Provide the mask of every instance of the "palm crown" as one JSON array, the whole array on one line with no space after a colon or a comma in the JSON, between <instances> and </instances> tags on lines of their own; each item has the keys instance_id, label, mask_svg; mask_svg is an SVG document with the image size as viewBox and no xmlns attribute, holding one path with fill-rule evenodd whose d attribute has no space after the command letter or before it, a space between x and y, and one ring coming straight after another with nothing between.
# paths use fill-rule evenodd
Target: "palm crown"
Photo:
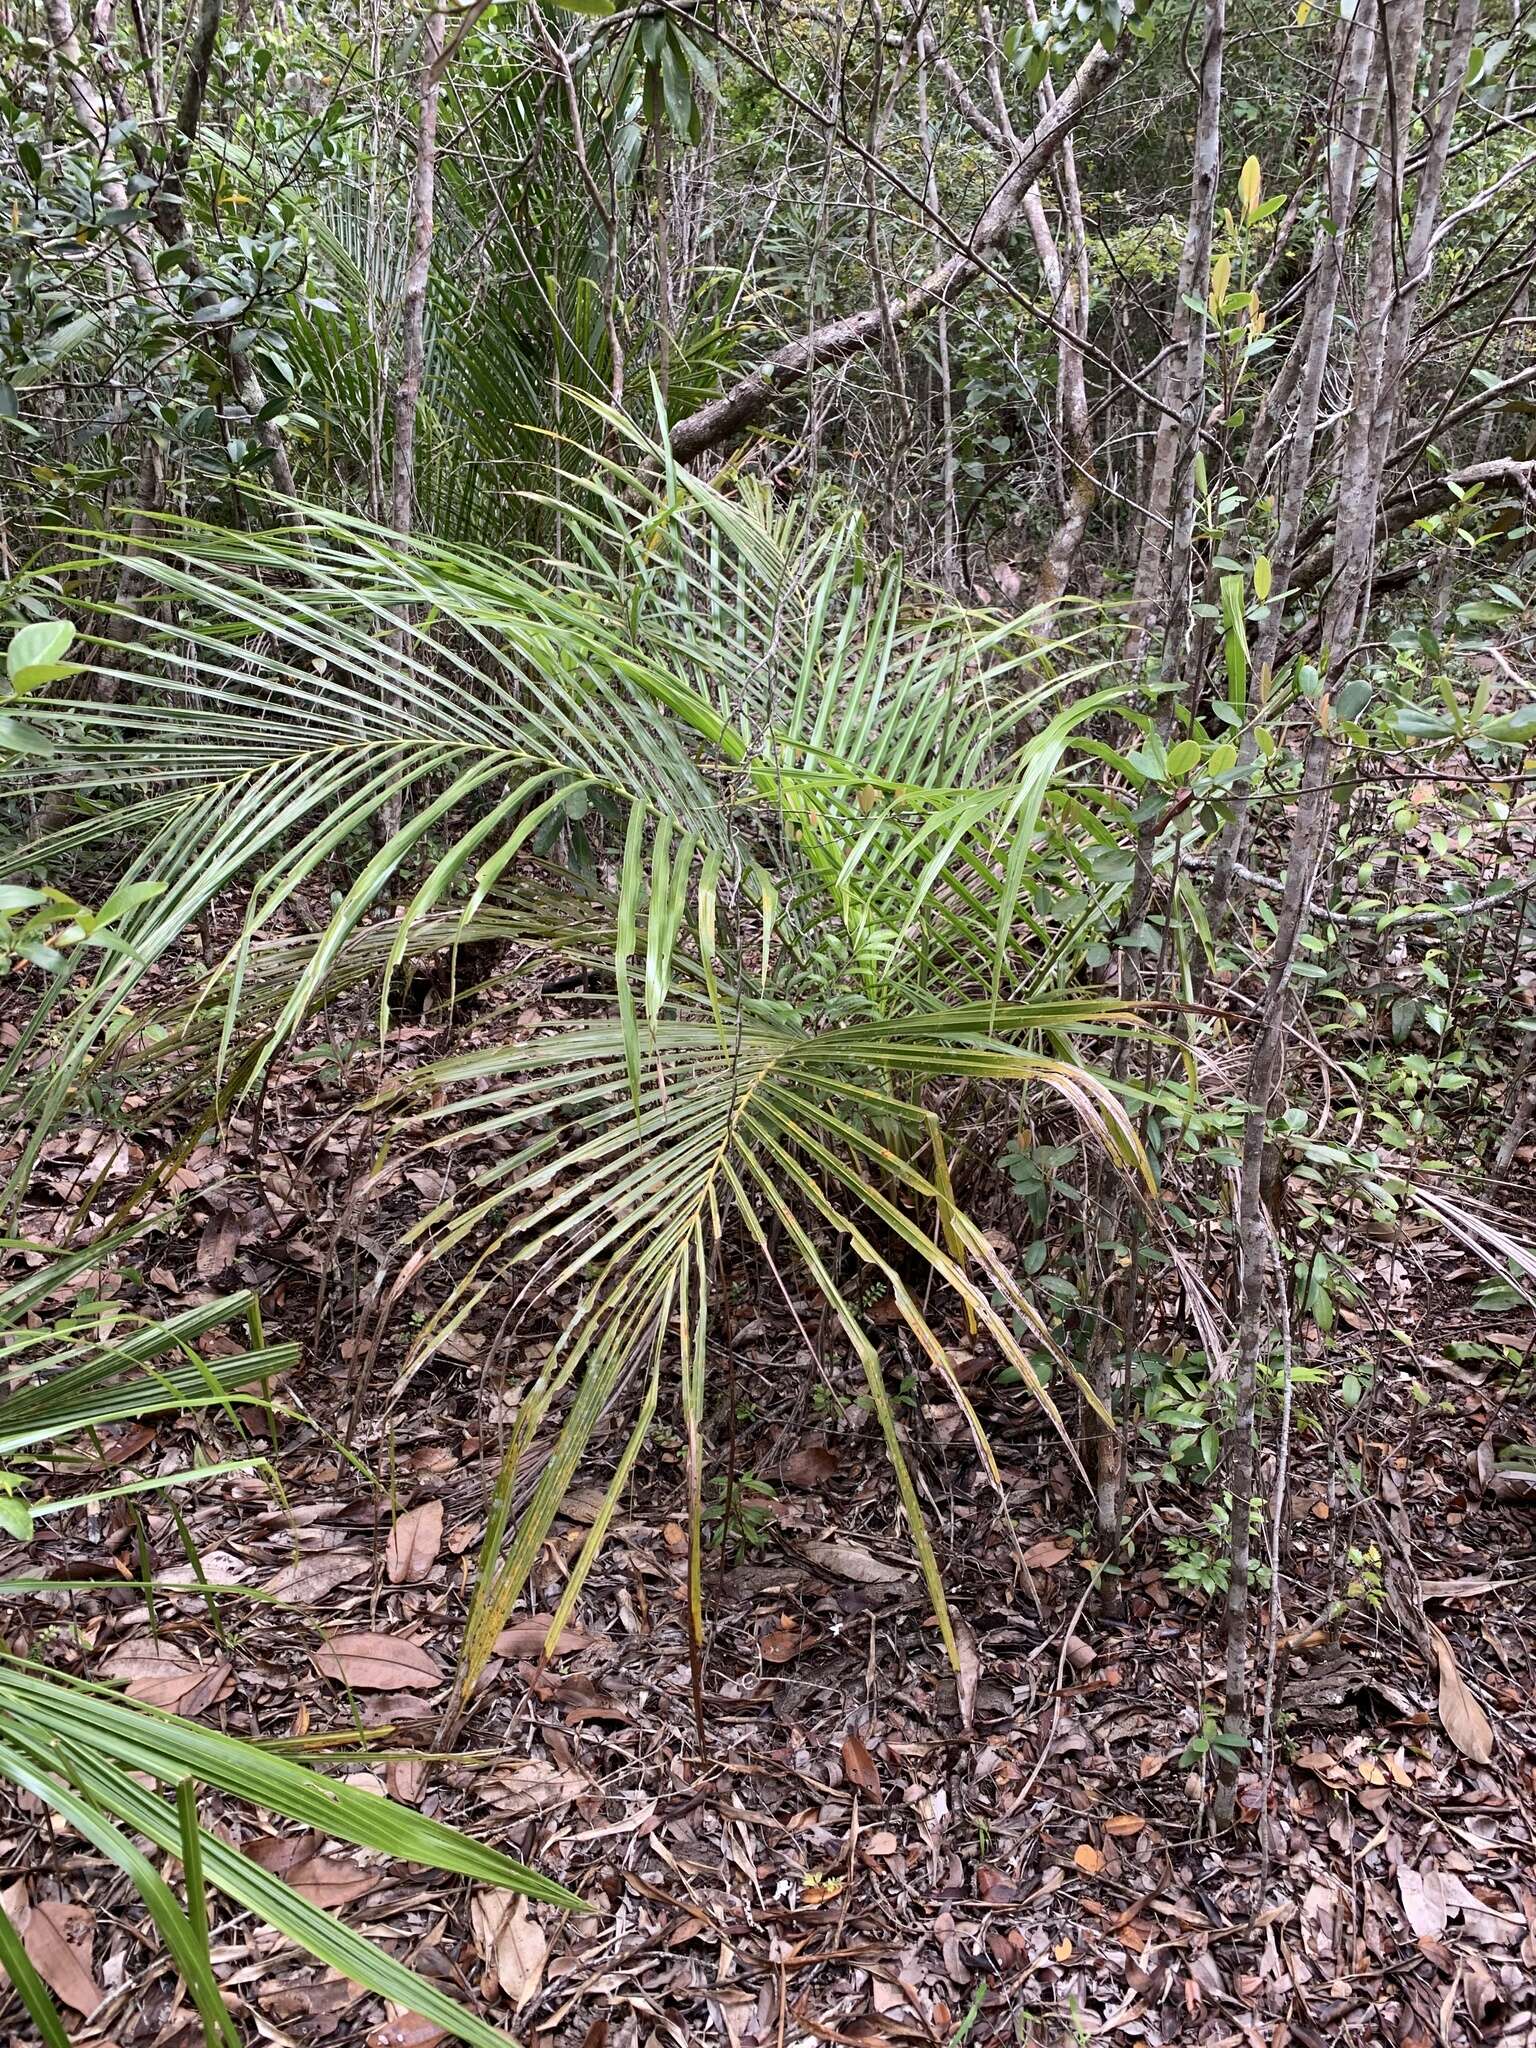
<instances>
[{"instance_id":1,"label":"palm crown","mask_svg":"<svg viewBox=\"0 0 1536 2048\"><path fill-rule=\"evenodd\" d=\"M522 1584L598 1419L633 1373L647 1386L610 1506L655 1406L665 1358L677 1354L697 1559L700 1439L714 1249L732 1220L752 1243L787 1242L862 1364L945 1637L944 1599L876 1351L842 1276L843 1245L886 1280L910 1333L987 1444L910 1274L926 1271L991 1338L1063 1428L1034 1363L1053 1344L1027 1290L952 1192L934 1084L1051 1089L1122 1167L1147 1172L1118 1093L1077 1055L1077 1033L1123 1027L1124 1011L1080 982L1082 953L1124 885L1117 806L1100 790L1093 716L1113 700L1075 644L931 599L864 557L858 520L817 508L780 511L759 485L717 486L661 466L641 488L615 470L560 504L565 566L417 543L330 515L269 535L167 525L131 559L157 622L128 644L110 607L97 608L96 666L119 693L110 707L61 695L28 706L85 814L64 839L138 838L129 876L165 880L120 926L121 943L83 990L61 977L12 1069L51 1031L53 1057L34 1091L42 1132L90 1067L196 1056L213 1103L253 1083L325 992L375 975L385 1024L392 971L411 955L484 937L510 938L598 978L599 1005L429 1064L387 1093L395 1144L474 1159L463 1189L414 1223L406 1272L460 1254L413 1358L428 1357L493 1287L569 1290L574 1306L552 1356L526 1387L488 1536L465 1670L472 1675ZM248 889L244 926L215 969L146 1033L143 975L237 877ZM361 833L374 841L318 931L294 938L283 915ZM560 872L541 857L563 832L596 848L586 873ZM519 1459L547 1420L554 1430L531 1496L514 1483ZM567 1611L601 1538L604 1515L566 1593Z\"/></svg>"}]
</instances>

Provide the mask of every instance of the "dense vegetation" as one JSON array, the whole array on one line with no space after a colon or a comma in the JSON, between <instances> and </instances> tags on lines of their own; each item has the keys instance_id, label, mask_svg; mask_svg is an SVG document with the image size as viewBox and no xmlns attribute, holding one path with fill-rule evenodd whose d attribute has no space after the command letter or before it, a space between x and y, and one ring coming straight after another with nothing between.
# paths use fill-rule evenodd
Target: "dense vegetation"
<instances>
[{"instance_id":1,"label":"dense vegetation","mask_svg":"<svg viewBox=\"0 0 1536 2048\"><path fill-rule=\"evenodd\" d=\"M1422 1430L1467 1424L1435 1373L1471 1366L1498 1397L1465 1447L1489 1506L1525 1495L1536 1120L1531 567L1536 559L1536 26L1515 0L1162 6L478 0L450 9L9 2L1 17L0 505L7 665L0 716L1 1528L14 1621L0 1666L3 2017L55 2048L106 1998L36 1827L89 1844L113 1911L170 1956L186 2040L315 2039L259 2032L210 1919L212 1892L369 1994L370 2041L489 2040L530 1999L546 2042L644 2039L632 2014L540 1993L547 1925L506 1893L589 1916L616 1902L599 1861L542 1873L525 1840L419 1813L431 1761L461 1774L511 1739L487 1702L554 1669L615 1592L604 1544L640 1501L666 1521L688 1700L655 1741L707 1784L728 1566L805 1531L783 1498L783 1421L828 1530L844 1446L879 1447L859 1499L923 1582L922 1657L953 1670L961 1742L976 1739L977 1615L954 1488L996 1517L996 1584L1034 1618L1057 1693L1028 1731L1036 1783L1095 1624L1134 1636L1174 1601L1213 1645L1180 1733L1189 1830L1262 1845L1249 1927L1265 1901L1291 1658L1364 1628L1421 1672L1451 1754L1491 1765L1490 1695L1432 1619L1401 1506ZM358 1634L326 1633L324 1576L267 1586L334 1682L291 1729L200 1725L228 1692L169 1683L167 1642L235 1660L251 1587L206 1569L186 1516L260 1498L300 1533L314 1469L371 1502L390 1587L438 1589ZM255 1813L476 1881L480 1995L344 1924L308 1865L250 1841ZM453 1585L438 1498L412 1509L395 1434L466 1386L483 1414ZM428 1617L453 1652L430 1722L361 1713L350 1693L431 1680L360 1675ZM908 1999L929 2040L1034 2039L989 1967L957 2004ZM785 1992L721 2025L732 2041L880 2038ZM1291 1548L1301 1466L1325 1474L1328 1558ZM1050 1541L1020 1541L1020 1469L1050 1473ZM838 1780L879 1798L879 1770L856 1733ZM1085 2038L1067 2001L1039 1997L1041 2039ZM1205 2024L1187 1995L1149 2040ZM104 1528L120 1571L83 1568ZM1070 1597L1034 1578L1074 1557Z\"/></svg>"}]
</instances>

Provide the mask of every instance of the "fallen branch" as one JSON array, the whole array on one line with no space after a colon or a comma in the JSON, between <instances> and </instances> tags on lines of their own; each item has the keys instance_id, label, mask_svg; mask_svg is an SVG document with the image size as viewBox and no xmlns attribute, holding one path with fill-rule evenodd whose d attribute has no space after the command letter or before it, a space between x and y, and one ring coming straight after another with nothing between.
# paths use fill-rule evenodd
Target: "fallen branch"
<instances>
[{"instance_id":1,"label":"fallen branch","mask_svg":"<svg viewBox=\"0 0 1536 2048\"><path fill-rule=\"evenodd\" d=\"M1026 198L1083 115L1109 84L1125 57L1125 37L1110 52L1096 45L1052 107L1044 114L979 217L965 246L932 270L906 294L888 301L889 322L898 330L952 303L986 269L982 257L1005 240L1021 216ZM777 398L821 368L840 363L878 343L886 326L886 310L876 303L784 344L728 389L671 428L671 453L680 461L694 460L760 419Z\"/></svg>"},{"instance_id":2,"label":"fallen branch","mask_svg":"<svg viewBox=\"0 0 1536 2048\"><path fill-rule=\"evenodd\" d=\"M1499 458L1472 465L1456 472L1414 483L1393 496L1379 511L1374 527L1377 545L1405 531L1417 521L1450 506L1475 487L1483 489L1485 504L1505 495L1536 496L1536 459ZM1287 596L1313 588L1329 574L1332 562L1331 522L1306 537L1313 544L1290 578Z\"/></svg>"}]
</instances>

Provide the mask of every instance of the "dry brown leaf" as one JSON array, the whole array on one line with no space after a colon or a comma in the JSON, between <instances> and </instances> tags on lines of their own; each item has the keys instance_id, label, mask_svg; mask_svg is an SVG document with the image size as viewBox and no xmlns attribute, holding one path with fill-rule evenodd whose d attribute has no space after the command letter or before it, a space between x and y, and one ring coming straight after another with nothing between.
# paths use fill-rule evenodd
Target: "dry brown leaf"
<instances>
[{"instance_id":1,"label":"dry brown leaf","mask_svg":"<svg viewBox=\"0 0 1536 2048\"><path fill-rule=\"evenodd\" d=\"M1139 1834L1144 1828L1146 1824L1144 1817L1132 1814L1125 1813L1112 1816L1105 1824L1105 1834L1118 1838L1130 1838Z\"/></svg>"},{"instance_id":2,"label":"dry brown leaf","mask_svg":"<svg viewBox=\"0 0 1536 2048\"><path fill-rule=\"evenodd\" d=\"M878 1801L883 1794L878 1768L867 1746L857 1732L852 1732L844 1739L841 1750L842 1768L847 1782L870 1798Z\"/></svg>"},{"instance_id":3,"label":"dry brown leaf","mask_svg":"<svg viewBox=\"0 0 1536 2048\"><path fill-rule=\"evenodd\" d=\"M323 1854L319 1848L320 1836L312 1833L298 1837L266 1837L246 1846L245 1853L266 1870L281 1878L313 1905L325 1909L335 1909L369 1893L382 1883L382 1873L367 1870L351 1859Z\"/></svg>"},{"instance_id":4,"label":"dry brown leaf","mask_svg":"<svg viewBox=\"0 0 1536 2048\"><path fill-rule=\"evenodd\" d=\"M728 2048L743 2048L748 2037L747 2031L756 2014L756 1999L743 1989L716 1989L708 1994L709 2007L723 2031ZM760 2037L752 2027L751 2038L755 2043Z\"/></svg>"},{"instance_id":5,"label":"dry brown leaf","mask_svg":"<svg viewBox=\"0 0 1536 2048\"><path fill-rule=\"evenodd\" d=\"M83 1906L72 1902L44 1901L31 1907L22 1935L23 1948L40 1976L61 2003L86 2016L101 2003L106 1994L94 1977L91 1966L91 1950L95 1916Z\"/></svg>"},{"instance_id":6,"label":"dry brown leaf","mask_svg":"<svg viewBox=\"0 0 1536 2048\"><path fill-rule=\"evenodd\" d=\"M841 1460L835 1451L824 1445L805 1445L786 1458L781 1469L781 1476L788 1485L807 1490L815 1490L834 1477L840 1468Z\"/></svg>"},{"instance_id":7,"label":"dry brown leaf","mask_svg":"<svg viewBox=\"0 0 1536 2048\"><path fill-rule=\"evenodd\" d=\"M605 1489L593 1486L574 1486L561 1499L559 1512L562 1517L583 1526L594 1524L606 1504Z\"/></svg>"},{"instance_id":8,"label":"dry brown leaf","mask_svg":"<svg viewBox=\"0 0 1536 2048\"><path fill-rule=\"evenodd\" d=\"M959 1715L963 1731L968 1734L974 1731L976 1698L981 1669L979 1648L973 1631L964 1621L955 1623L955 1637L958 1665L956 1678Z\"/></svg>"},{"instance_id":9,"label":"dry brown leaf","mask_svg":"<svg viewBox=\"0 0 1536 2048\"><path fill-rule=\"evenodd\" d=\"M1148 1753L1142 1756L1138 1765L1138 1778L1144 1782L1155 1776L1165 1768L1168 1761L1166 1754Z\"/></svg>"},{"instance_id":10,"label":"dry brown leaf","mask_svg":"<svg viewBox=\"0 0 1536 2048\"><path fill-rule=\"evenodd\" d=\"M487 1994L493 1997L498 1989L519 2010L536 1992L542 1982L548 1946L543 1929L532 1916L526 1898L500 1889L475 1892L471 1901L471 1926L476 1947L487 1967Z\"/></svg>"},{"instance_id":11,"label":"dry brown leaf","mask_svg":"<svg viewBox=\"0 0 1536 2048\"><path fill-rule=\"evenodd\" d=\"M366 2036L366 2048L436 2048L448 2038L446 2030L427 2020L407 2013L376 2025Z\"/></svg>"},{"instance_id":12,"label":"dry brown leaf","mask_svg":"<svg viewBox=\"0 0 1536 2048\"><path fill-rule=\"evenodd\" d=\"M392 1584L418 1583L426 1579L437 1561L443 1538L444 1510L442 1500L428 1500L397 1518L389 1538L386 1556L387 1575Z\"/></svg>"},{"instance_id":13,"label":"dry brown leaf","mask_svg":"<svg viewBox=\"0 0 1536 2048\"><path fill-rule=\"evenodd\" d=\"M541 1656L553 1616L530 1615L522 1618L501 1631L493 1644L493 1654L505 1658ZM554 1653L558 1656L573 1654L601 1640L576 1627L566 1627L561 1630Z\"/></svg>"},{"instance_id":14,"label":"dry brown leaf","mask_svg":"<svg viewBox=\"0 0 1536 2048\"><path fill-rule=\"evenodd\" d=\"M402 1804L411 1805L418 1804L426 1788L429 1772L425 1763L403 1758L390 1762L386 1767L386 1785L389 1795Z\"/></svg>"},{"instance_id":15,"label":"dry brown leaf","mask_svg":"<svg viewBox=\"0 0 1536 2048\"><path fill-rule=\"evenodd\" d=\"M196 1254L196 1266L200 1279L216 1280L231 1267L242 1242L248 1218L244 1209L237 1206L214 1206L204 1226Z\"/></svg>"},{"instance_id":16,"label":"dry brown leaf","mask_svg":"<svg viewBox=\"0 0 1536 2048\"><path fill-rule=\"evenodd\" d=\"M765 1633L759 1640L759 1651L765 1662L772 1664L788 1663L816 1640L797 1625L781 1625Z\"/></svg>"},{"instance_id":17,"label":"dry brown leaf","mask_svg":"<svg viewBox=\"0 0 1536 2048\"><path fill-rule=\"evenodd\" d=\"M1073 1856L1074 1862L1078 1868L1091 1875L1098 1875L1104 1867L1104 1855L1090 1843L1082 1843L1075 1848Z\"/></svg>"},{"instance_id":18,"label":"dry brown leaf","mask_svg":"<svg viewBox=\"0 0 1536 2048\"><path fill-rule=\"evenodd\" d=\"M1438 1871L1420 1872L1405 1865L1399 1867L1397 1875L1405 1916L1415 1936L1421 1939L1437 1939L1445 1931L1449 1910L1444 1878Z\"/></svg>"},{"instance_id":19,"label":"dry brown leaf","mask_svg":"<svg viewBox=\"0 0 1536 2048\"><path fill-rule=\"evenodd\" d=\"M530 1757L510 1763L490 1772L482 1787L484 1795L498 1811L519 1817L556 1809L590 1793L592 1788L584 1774L574 1769L561 1769L544 1758Z\"/></svg>"},{"instance_id":20,"label":"dry brown leaf","mask_svg":"<svg viewBox=\"0 0 1536 2048\"><path fill-rule=\"evenodd\" d=\"M318 2039L335 2031L339 2016L358 2000L360 1989L343 1978L333 1976L310 1983L265 1979L258 1989L257 1999L263 2013L270 2018L286 2023L301 2019L312 2023L305 2033L305 2039ZM181 2041L185 2036L173 2035L171 2039Z\"/></svg>"},{"instance_id":21,"label":"dry brown leaf","mask_svg":"<svg viewBox=\"0 0 1536 2048\"><path fill-rule=\"evenodd\" d=\"M1453 1743L1463 1754L1480 1763L1490 1763L1496 1746L1493 1730L1482 1708L1462 1678L1449 1642L1435 1625L1429 1623L1428 1630L1439 1673L1438 1711L1442 1724Z\"/></svg>"},{"instance_id":22,"label":"dry brown leaf","mask_svg":"<svg viewBox=\"0 0 1536 2048\"><path fill-rule=\"evenodd\" d=\"M897 1584L907 1581L911 1575L909 1571L877 1557L867 1550L845 1539L804 1543L801 1553L807 1562L819 1569L854 1583L873 1585Z\"/></svg>"},{"instance_id":23,"label":"dry brown leaf","mask_svg":"<svg viewBox=\"0 0 1536 2048\"><path fill-rule=\"evenodd\" d=\"M204 1666L186 1652L145 1638L122 1644L103 1664L102 1676L125 1681L128 1697L189 1717L198 1715L233 1691L232 1667L222 1658Z\"/></svg>"},{"instance_id":24,"label":"dry brown leaf","mask_svg":"<svg viewBox=\"0 0 1536 2048\"><path fill-rule=\"evenodd\" d=\"M365 1552L333 1549L304 1556L278 1570L259 1589L273 1599L303 1606L320 1601L341 1586L365 1577L371 1561Z\"/></svg>"},{"instance_id":25,"label":"dry brown leaf","mask_svg":"<svg viewBox=\"0 0 1536 2048\"><path fill-rule=\"evenodd\" d=\"M1052 1537L1037 1541L1023 1553L1023 1561L1028 1567L1044 1570L1051 1569L1072 1555L1072 1544Z\"/></svg>"},{"instance_id":26,"label":"dry brown leaf","mask_svg":"<svg viewBox=\"0 0 1536 2048\"><path fill-rule=\"evenodd\" d=\"M1486 1575L1468 1575L1452 1579L1425 1579L1420 1582L1419 1593L1424 1602L1447 1602L1484 1595L1513 1582L1510 1577L1497 1578Z\"/></svg>"},{"instance_id":27,"label":"dry brown leaf","mask_svg":"<svg viewBox=\"0 0 1536 2048\"><path fill-rule=\"evenodd\" d=\"M374 1632L339 1633L315 1654L314 1661L320 1676L336 1679L356 1689L370 1691L422 1691L435 1689L444 1682L439 1668L423 1647L399 1638Z\"/></svg>"}]
</instances>

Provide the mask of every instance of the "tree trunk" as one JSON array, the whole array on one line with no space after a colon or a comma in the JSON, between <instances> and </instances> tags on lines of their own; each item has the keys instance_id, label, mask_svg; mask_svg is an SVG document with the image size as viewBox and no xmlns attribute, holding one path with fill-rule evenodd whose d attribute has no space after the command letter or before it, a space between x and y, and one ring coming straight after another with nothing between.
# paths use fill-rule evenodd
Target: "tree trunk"
<instances>
[{"instance_id":1,"label":"tree trunk","mask_svg":"<svg viewBox=\"0 0 1536 2048\"><path fill-rule=\"evenodd\" d=\"M437 68L443 40L444 16L438 9L428 15L422 37L422 86L409 202L408 255L401 302L401 360L392 405L392 454L388 522L403 536L409 536L414 524L417 419L425 367L427 302L434 234L438 115L441 86Z\"/></svg>"},{"instance_id":2,"label":"tree trunk","mask_svg":"<svg viewBox=\"0 0 1536 2048\"><path fill-rule=\"evenodd\" d=\"M1344 258L1341 237L1326 224L1318 230L1311 287L1301 320L1297 407L1285 460L1271 560L1274 588L1257 638L1253 667L1260 702L1267 691L1281 631L1287 585L1295 560L1298 534L1312 473L1324 378L1331 353ZM1325 175L1326 221L1344 223L1352 214L1363 156L1373 137L1381 90L1374 16L1364 9L1340 27L1341 45L1332 133ZM1226 928L1238 866L1242 863L1251 821L1249 794L1257 757L1254 720L1249 718L1240 743L1241 780L1234 786L1233 812L1218 846L1207 911L1214 945Z\"/></svg>"},{"instance_id":3,"label":"tree trunk","mask_svg":"<svg viewBox=\"0 0 1536 2048\"><path fill-rule=\"evenodd\" d=\"M1407 0L1390 21L1384 60L1387 147L1380 155L1362 327L1342 456L1331 587L1324 615L1324 643L1338 663L1329 680L1336 685L1348 660L1351 640L1368 613L1381 484L1417 298L1434 235L1450 138L1476 24L1477 0L1460 0L1435 85L1431 79L1429 129L1403 277L1392 288L1401 234L1403 180L1421 50L1425 0ZM1265 1343L1262 1181L1270 1111L1280 1083L1286 989L1306 925L1331 811L1331 743L1327 696L1320 701L1305 753L1272 963L1249 1073L1239 1191L1238 1231L1241 1284L1234 1413L1225 1456L1233 1507L1225 1626L1226 1673L1224 1727L1228 1740L1219 1769L1215 1817L1220 1826L1232 1820L1241 1747L1247 1740L1247 1630L1251 1555L1249 1513L1255 1473L1255 1417L1258 1362Z\"/></svg>"},{"instance_id":4,"label":"tree trunk","mask_svg":"<svg viewBox=\"0 0 1536 2048\"><path fill-rule=\"evenodd\" d=\"M1193 467L1204 410L1206 320L1215 209L1220 169L1220 123L1225 32L1225 0L1207 0L1200 67L1191 187L1186 239L1178 274L1173 323L1173 351L1165 383L1171 409L1159 421L1151 477L1144 503L1147 512L1136 570L1125 659L1134 668L1146 651L1158 592L1163 583L1166 535L1171 535L1167 617L1174 629L1170 636L1180 654L1188 617L1187 583L1194 508Z\"/></svg>"},{"instance_id":5,"label":"tree trunk","mask_svg":"<svg viewBox=\"0 0 1536 2048\"><path fill-rule=\"evenodd\" d=\"M390 523L403 538L411 534L415 518L416 432L426 353L426 316L434 234L438 119L441 86L439 68L445 19L441 10L433 9L424 23L421 52L421 91L409 201L408 256L402 291L400 367L392 402L392 451L389 502ZM403 797L396 791L388 797L379 814L378 843L387 844L400 831ZM391 635L397 660L404 663L403 626Z\"/></svg>"}]
</instances>

